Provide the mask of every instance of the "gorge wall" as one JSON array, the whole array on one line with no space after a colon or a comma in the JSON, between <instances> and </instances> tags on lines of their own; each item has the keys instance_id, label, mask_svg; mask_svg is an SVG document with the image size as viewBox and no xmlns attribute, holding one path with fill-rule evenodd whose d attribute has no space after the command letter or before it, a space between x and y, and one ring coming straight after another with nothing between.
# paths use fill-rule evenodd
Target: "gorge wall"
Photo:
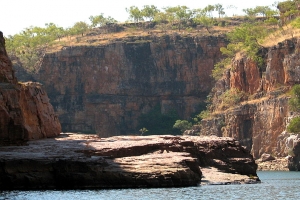
<instances>
[{"instance_id":1,"label":"gorge wall","mask_svg":"<svg viewBox=\"0 0 300 200\"><path fill-rule=\"evenodd\" d=\"M0 32L0 145L5 144L5 145L9 144L22 143L27 140L57 136L61 131L61 127L57 117L54 112L53 108L50 103L47 95L40 84L31 82L27 83L18 83L13 71L11 62L7 55L5 48L5 41L2 32Z\"/></svg>"},{"instance_id":2,"label":"gorge wall","mask_svg":"<svg viewBox=\"0 0 300 200\"><path fill-rule=\"evenodd\" d=\"M210 92L212 97L212 109L215 113L213 118L203 120L201 126L201 134L233 137L238 140L251 151L255 158L259 158L263 153L268 153L278 156L286 156L289 150L286 145L286 141L290 134L285 131L288 121L293 114L288 111L288 97L287 92L293 84L300 83L299 43L297 39L287 40L273 47L262 49L261 54L266 62L261 67L246 57L242 57L233 61L231 68L225 72L223 78L215 83L210 76L215 63L221 60L220 47L226 46L227 42L224 37L199 37L174 34L159 37L155 36L139 36L116 39L105 45L64 47L57 52L46 54L43 59L39 73L34 75L35 79L43 84L60 119L63 131L92 133L96 133L103 137L115 135L138 134L138 120L141 114L148 112L157 105L161 105L161 112L166 113L171 110L175 109L182 119L187 119L194 113L199 112L199 104L203 103ZM227 107L222 107L223 103L222 95L229 90L237 90L247 94L248 98Z\"/></svg>"},{"instance_id":3,"label":"gorge wall","mask_svg":"<svg viewBox=\"0 0 300 200\"><path fill-rule=\"evenodd\" d=\"M181 118L189 118L192 113L199 112L199 104L204 102L214 83L210 75L214 65L222 56L219 49L228 43L223 37L205 37L183 36L175 34L160 37L154 36L129 37L112 41L107 45L89 46L63 47L60 51L46 54L43 59L40 70L35 79L43 84L59 117L63 131L94 133L104 136L135 134L143 127L138 127L138 118L143 113L147 113L159 103L163 114L175 109Z\"/></svg>"},{"instance_id":4,"label":"gorge wall","mask_svg":"<svg viewBox=\"0 0 300 200\"><path fill-rule=\"evenodd\" d=\"M292 85L300 83L300 62L299 58L300 42L296 39L292 40L287 40L281 43L268 49L264 49L263 55L265 60L264 66L258 67L256 63L246 58L241 58L233 61L231 68L226 71L222 79L217 82L212 92L213 100L212 107L216 110L217 106L223 103L222 95L226 90L235 89L249 94L249 98L241 103L237 103L236 106L218 112L215 118L202 120L202 134L211 135L228 136L233 137L238 140L249 149L255 158L259 158L264 153L268 153L278 156L284 156L288 155L288 148L286 145L287 138L292 134L286 132L285 130L290 118L294 114L288 111L288 97L287 93Z\"/></svg>"}]
</instances>

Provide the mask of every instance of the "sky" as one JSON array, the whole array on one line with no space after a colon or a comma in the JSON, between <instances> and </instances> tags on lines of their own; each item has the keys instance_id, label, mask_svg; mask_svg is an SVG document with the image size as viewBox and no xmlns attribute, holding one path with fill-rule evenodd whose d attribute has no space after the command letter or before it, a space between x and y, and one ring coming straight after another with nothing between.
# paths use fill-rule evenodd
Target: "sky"
<instances>
[{"instance_id":1,"label":"sky","mask_svg":"<svg viewBox=\"0 0 300 200\"><path fill-rule=\"evenodd\" d=\"M110 16L121 22L128 20L128 14L125 9L134 6L141 8L145 5L154 5L161 9L165 7L171 7L180 5L189 7L190 9L203 8L209 4L213 5L218 3L223 5L228 16L232 16L232 14L243 14L242 9L260 6L270 6L277 0L251 0L247 1L237 0L211 0L207 1L201 0L2 0L0 4L0 31L3 31L4 36L13 35L19 33L27 27L34 26L44 27L45 23L53 23L64 28L71 27L77 22L82 21L89 23L89 18L92 14L94 16L103 13L105 17ZM228 10L226 8L230 5L233 5L237 8Z\"/></svg>"}]
</instances>

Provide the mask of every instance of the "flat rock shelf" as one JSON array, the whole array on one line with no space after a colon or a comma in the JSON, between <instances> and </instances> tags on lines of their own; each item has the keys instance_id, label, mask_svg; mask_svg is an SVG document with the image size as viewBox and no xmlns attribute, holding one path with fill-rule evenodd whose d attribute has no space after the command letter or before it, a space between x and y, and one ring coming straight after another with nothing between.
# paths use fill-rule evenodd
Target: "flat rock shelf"
<instances>
[{"instance_id":1,"label":"flat rock shelf","mask_svg":"<svg viewBox=\"0 0 300 200\"><path fill-rule=\"evenodd\" d=\"M23 189L65 189L120 188L176 187L196 186L200 184L227 184L256 183L261 182L256 174L257 166L251 154L241 146L238 142L231 138L159 135L153 136L118 136L106 138L101 138L95 135L66 133L62 133L59 137L33 141L29 141L26 146L0 146L0 190Z\"/></svg>"}]
</instances>

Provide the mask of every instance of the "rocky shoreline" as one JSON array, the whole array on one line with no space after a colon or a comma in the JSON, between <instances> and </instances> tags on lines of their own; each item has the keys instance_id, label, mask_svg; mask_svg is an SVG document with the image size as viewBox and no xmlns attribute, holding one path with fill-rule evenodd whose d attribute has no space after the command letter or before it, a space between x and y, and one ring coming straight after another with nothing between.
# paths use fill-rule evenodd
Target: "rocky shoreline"
<instances>
[{"instance_id":1,"label":"rocky shoreline","mask_svg":"<svg viewBox=\"0 0 300 200\"><path fill-rule=\"evenodd\" d=\"M273 160L263 162L261 159L256 160L256 162L258 165L258 171L289 171L288 165L288 161L287 158L278 157Z\"/></svg>"},{"instance_id":2,"label":"rocky shoreline","mask_svg":"<svg viewBox=\"0 0 300 200\"><path fill-rule=\"evenodd\" d=\"M260 182L256 174L257 166L251 154L241 146L238 142L231 138L180 136L118 136L106 138L100 138L95 135L64 133L58 137L33 141L29 141L26 146L0 146L0 190L15 189L76 189L99 188L120 188L177 187L196 186L200 184L227 184L256 183ZM223 175L227 179L220 179Z\"/></svg>"}]
</instances>

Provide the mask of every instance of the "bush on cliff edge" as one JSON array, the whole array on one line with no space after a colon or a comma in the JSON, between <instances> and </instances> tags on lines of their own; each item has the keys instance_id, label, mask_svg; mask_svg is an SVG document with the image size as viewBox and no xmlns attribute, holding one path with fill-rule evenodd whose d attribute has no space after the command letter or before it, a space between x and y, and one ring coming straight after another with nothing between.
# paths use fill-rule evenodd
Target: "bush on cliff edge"
<instances>
[{"instance_id":1,"label":"bush on cliff edge","mask_svg":"<svg viewBox=\"0 0 300 200\"><path fill-rule=\"evenodd\" d=\"M289 101L289 109L292 111L299 112L300 110L300 86L298 83L296 86L295 84L291 90L291 97ZM291 119L290 123L287 128L288 131L294 133L300 133L300 116Z\"/></svg>"}]
</instances>

